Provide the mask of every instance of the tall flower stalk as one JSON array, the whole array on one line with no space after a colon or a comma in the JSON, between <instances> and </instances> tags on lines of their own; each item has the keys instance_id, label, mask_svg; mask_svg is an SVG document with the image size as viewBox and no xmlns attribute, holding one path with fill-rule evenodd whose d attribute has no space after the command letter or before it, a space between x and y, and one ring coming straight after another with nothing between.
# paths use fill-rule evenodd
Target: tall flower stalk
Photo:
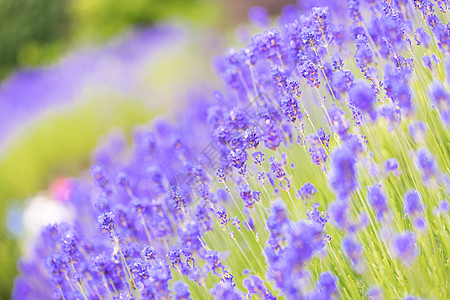
<instances>
[{"instance_id":1,"label":"tall flower stalk","mask_svg":"<svg viewBox=\"0 0 450 300\"><path fill-rule=\"evenodd\" d=\"M450 292L448 281L450 245L448 197L450 193L449 162L449 137L450 93L447 79L450 35L447 23L447 1L365 1L347 0L348 17L336 16L326 7L318 7L293 19L285 13L280 21L281 26L254 36L248 46L239 50L231 49L215 64L225 86L222 93L216 92L210 101L196 100L179 118L176 125L160 120L149 129L136 131L131 152L120 159L113 149L99 152L90 173L93 180L76 179L72 199L79 217L74 224L49 225L43 232L32 257L21 262L22 275L16 278L14 299L39 299L52 293L54 299L228 299L408 299L421 298L448 299Z\"/></svg>"}]
</instances>

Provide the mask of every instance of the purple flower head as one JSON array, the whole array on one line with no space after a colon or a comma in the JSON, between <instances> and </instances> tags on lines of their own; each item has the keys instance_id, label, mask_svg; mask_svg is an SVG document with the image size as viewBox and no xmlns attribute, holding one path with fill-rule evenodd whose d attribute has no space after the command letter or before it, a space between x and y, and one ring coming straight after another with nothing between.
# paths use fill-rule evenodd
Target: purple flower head
<instances>
[{"instance_id":1,"label":"purple flower head","mask_svg":"<svg viewBox=\"0 0 450 300\"><path fill-rule=\"evenodd\" d=\"M382 189L381 188L381 184L378 183L370 187L368 187L368 201L375 211L377 216L377 219L381 221L385 213L386 213L390 210L389 209L386 196Z\"/></svg>"},{"instance_id":2,"label":"purple flower head","mask_svg":"<svg viewBox=\"0 0 450 300\"><path fill-rule=\"evenodd\" d=\"M254 206L255 202L255 200L252 193L252 189L247 184L244 184L240 185L240 196L243 201L245 207L250 208Z\"/></svg>"},{"instance_id":3,"label":"purple flower head","mask_svg":"<svg viewBox=\"0 0 450 300\"><path fill-rule=\"evenodd\" d=\"M354 155L349 151L344 148L333 151L332 155L333 173L330 178L330 183L333 189L336 193L340 199L347 199L350 195L357 187L358 185L356 177L356 163Z\"/></svg>"},{"instance_id":4,"label":"purple flower head","mask_svg":"<svg viewBox=\"0 0 450 300\"><path fill-rule=\"evenodd\" d=\"M147 263L138 258L134 260L130 268L130 271L133 273L135 280L143 282L141 281L143 281L148 278L148 276Z\"/></svg>"},{"instance_id":5,"label":"purple flower head","mask_svg":"<svg viewBox=\"0 0 450 300\"><path fill-rule=\"evenodd\" d=\"M445 106L450 104L450 95L447 91L446 89L441 82L435 81L430 84L430 85L428 89L428 93L430 97L434 104L438 106L440 108L444 108Z\"/></svg>"},{"instance_id":6,"label":"purple flower head","mask_svg":"<svg viewBox=\"0 0 450 300\"><path fill-rule=\"evenodd\" d=\"M409 128L409 133L413 139L417 142L423 141L425 137L425 134L427 129L427 125L424 123L420 121L417 121L410 124L408 130Z\"/></svg>"},{"instance_id":7,"label":"purple flower head","mask_svg":"<svg viewBox=\"0 0 450 300\"><path fill-rule=\"evenodd\" d=\"M379 115L383 117L386 121L388 126L388 131L391 132L395 130L395 129L399 127L401 120L401 111L397 106L391 105L385 105L379 108Z\"/></svg>"},{"instance_id":8,"label":"purple flower head","mask_svg":"<svg viewBox=\"0 0 450 300\"><path fill-rule=\"evenodd\" d=\"M366 295L370 300L382 300L384 299L383 292L382 288L378 286L372 286L367 290Z\"/></svg>"},{"instance_id":9,"label":"purple flower head","mask_svg":"<svg viewBox=\"0 0 450 300\"><path fill-rule=\"evenodd\" d=\"M297 119L297 118L301 120L303 116L297 100L293 97L289 95L286 95L281 102L281 108L288 121L292 122L294 123Z\"/></svg>"},{"instance_id":10,"label":"purple flower head","mask_svg":"<svg viewBox=\"0 0 450 300\"><path fill-rule=\"evenodd\" d=\"M229 195L227 191L224 189L220 188L216 190L216 195L218 200L225 202L229 199Z\"/></svg>"},{"instance_id":11,"label":"purple flower head","mask_svg":"<svg viewBox=\"0 0 450 300\"><path fill-rule=\"evenodd\" d=\"M239 295L238 291L235 290L233 286L227 283L220 282L216 284L215 284L211 292L214 296L214 299L221 300L242 300L243 298Z\"/></svg>"},{"instance_id":12,"label":"purple flower head","mask_svg":"<svg viewBox=\"0 0 450 300\"><path fill-rule=\"evenodd\" d=\"M228 156L228 159L236 169L241 169L247 160L247 155L246 151L238 148L230 152Z\"/></svg>"},{"instance_id":13,"label":"purple flower head","mask_svg":"<svg viewBox=\"0 0 450 300\"><path fill-rule=\"evenodd\" d=\"M343 59L339 56L336 55L331 57L332 61L333 71L334 72L338 71L342 69L344 65Z\"/></svg>"},{"instance_id":14,"label":"purple flower head","mask_svg":"<svg viewBox=\"0 0 450 300\"><path fill-rule=\"evenodd\" d=\"M271 75L274 82L281 88L286 88L287 86L287 76L285 72L277 66L273 66L271 69Z\"/></svg>"},{"instance_id":15,"label":"purple flower head","mask_svg":"<svg viewBox=\"0 0 450 300\"><path fill-rule=\"evenodd\" d=\"M310 199L314 196L317 191L317 190L314 186L314 185L308 182L303 186L300 189L297 193L300 199Z\"/></svg>"},{"instance_id":16,"label":"purple flower head","mask_svg":"<svg viewBox=\"0 0 450 300\"><path fill-rule=\"evenodd\" d=\"M257 295L260 299L264 298L267 292L267 289L263 280L257 276L253 275L251 275L243 281L243 285L247 290L249 295Z\"/></svg>"},{"instance_id":17,"label":"purple flower head","mask_svg":"<svg viewBox=\"0 0 450 300\"><path fill-rule=\"evenodd\" d=\"M421 172L424 183L427 183L432 177L436 177L438 173L438 168L435 160L433 156L427 149L423 148L417 151L416 156L416 164L420 172Z\"/></svg>"},{"instance_id":18,"label":"purple flower head","mask_svg":"<svg viewBox=\"0 0 450 300\"><path fill-rule=\"evenodd\" d=\"M330 118L331 126L331 128L332 132L338 134L341 139L343 139L347 136L349 127L349 125L345 116L345 113L340 109L333 105L327 111Z\"/></svg>"},{"instance_id":19,"label":"purple flower head","mask_svg":"<svg viewBox=\"0 0 450 300\"><path fill-rule=\"evenodd\" d=\"M321 167L322 170L325 170L325 164L327 160L328 156L326 153L326 150L320 147L315 147L313 146L308 148L308 151L311 157L313 163Z\"/></svg>"},{"instance_id":20,"label":"purple flower head","mask_svg":"<svg viewBox=\"0 0 450 300\"><path fill-rule=\"evenodd\" d=\"M220 224L224 225L228 225L227 224L230 220L227 215L227 212L224 206L222 206L216 211L216 215L220 220Z\"/></svg>"},{"instance_id":21,"label":"purple flower head","mask_svg":"<svg viewBox=\"0 0 450 300\"><path fill-rule=\"evenodd\" d=\"M109 199L103 196L105 195L100 195L97 200L95 204L95 207L99 213L100 213L112 210L110 208L110 201L108 200Z\"/></svg>"},{"instance_id":22,"label":"purple flower head","mask_svg":"<svg viewBox=\"0 0 450 300\"><path fill-rule=\"evenodd\" d=\"M273 121L269 121L269 122L264 123L263 134L263 139L265 143L265 146L269 148L269 149L276 150L283 141L284 139L283 134L281 130L277 124Z\"/></svg>"},{"instance_id":23,"label":"purple flower head","mask_svg":"<svg viewBox=\"0 0 450 300\"><path fill-rule=\"evenodd\" d=\"M357 80L353 86L350 90L349 95L350 93L350 98L355 107L362 112L369 114L374 121L376 114L374 107L376 103L376 97L371 88L369 84L362 80Z\"/></svg>"},{"instance_id":24,"label":"purple flower head","mask_svg":"<svg viewBox=\"0 0 450 300\"><path fill-rule=\"evenodd\" d=\"M391 159L387 159L385 162L385 171L389 173L392 172L397 176L399 169L398 171L399 165L398 161L395 157Z\"/></svg>"},{"instance_id":25,"label":"purple flower head","mask_svg":"<svg viewBox=\"0 0 450 300\"><path fill-rule=\"evenodd\" d=\"M354 83L354 75L350 72L352 71L344 70L340 70L332 74L331 79L333 87L333 91L335 92L335 96L340 99L343 95L349 91L349 89L353 87Z\"/></svg>"},{"instance_id":26,"label":"purple flower head","mask_svg":"<svg viewBox=\"0 0 450 300\"><path fill-rule=\"evenodd\" d=\"M312 29L307 27L303 27L301 31L301 38L303 43L308 49L315 50L319 45L321 43L320 36L316 34L316 32Z\"/></svg>"},{"instance_id":27,"label":"purple flower head","mask_svg":"<svg viewBox=\"0 0 450 300\"><path fill-rule=\"evenodd\" d=\"M327 148L329 147L330 136L321 126L321 128L317 130L317 135L319 138L322 144Z\"/></svg>"},{"instance_id":28,"label":"purple flower head","mask_svg":"<svg viewBox=\"0 0 450 300\"><path fill-rule=\"evenodd\" d=\"M414 219L412 223L414 228L420 232L425 232L425 231L427 227L427 223L423 217L418 217Z\"/></svg>"},{"instance_id":29,"label":"purple flower head","mask_svg":"<svg viewBox=\"0 0 450 300\"><path fill-rule=\"evenodd\" d=\"M319 224L324 225L328 222L328 216L326 212L321 212L318 210L319 204L320 203L315 203L312 205L312 209L307 213L307 219L310 220L311 220Z\"/></svg>"},{"instance_id":30,"label":"purple flower head","mask_svg":"<svg viewBox=\"0 0 450 300\"><path fill-rule=\"evenodd\" d=\"M412 189L407 192L404 196L404 213L409 215L413 219L419 216L423 213L423 206L421 202L419 193L416 190Z\"/></svg>"},{"instance_id":31,"label":"purple flower head","mask_svg":"<svg viewBox=\"0 0 450 300\"><path fill-rule=\"evenodd\" d=\"M191 253L200 252L204 249L202 243L200 240L202 235L204 231L199 224L195 222L191 222L184 227L186 228L179 228L178 231L179 240L183 246L183 251L186 258L188 254L192 257Z\"/></svg>"},{"instance_id":32,"label":"purple flower head","mask_svg":"<svg viewBox=\"0 0 450 300\"><path fill-rule=\"evenodd\" d=\"M207 264L207 268L212 271L216 275L220 274L217 272L220 268L222 272L224 271L224 267L220 260L219 255L219 253L215 250L208 250L205 257L205 260Z\"/></svg>"},{"instance_id":33,"label":"purple flower head","mask_svg":"<svg viewBox=\"0 0 450 300\"><path fill-rule=\"evenodd\" d=\"M442 200L439 205L439 210L440 208L441 213L445 214L447 213L448 215L449 209L449 201L445 200Z\"/></svg>"},{"instance_id":34,"label":"purple flower head","mask_svg":"<svg viewBox=\"0 0 450 300\"><path fill-rule=\"evenodd\" d=\"M387 96L391 98L394 102L396 104L400 107L402 111L409 115L411 114L413 110L411 91L408 83L408 79L407 74L395 68L388 64L384 70L384 87L386 91Z\"/></svg>"},{"instance_id":35,"label":"purple flower head","mask_svg":"<svg viewBox=\"0 0 450 300\"><path fill-rule=\"evenodd\" d=\"M405 297L401 300L423 300L425 299L413 296L408 295L408 296Z\"/></svg>"},{"instance_id":36,"label":"purple flower head","mask_svg":"<svg viewBox=\"0 0 450 300\"><path fill-rule=\"evenodd\" d=\"M328 212L330 216L332 221L333 221L332 224L339 228L346 230L350 227L351 223L349 216L349 211L348 204L345 202L341 200L337 200L333 202L328 206Z\"/></svg>"},{"instance_id":37,"label":"purple flower head","mask_svg":"<svg viewBox=\"0 0 450 300\"><path fill-rule=\"evenodd\" d=\"M115 227L114 216L115 215L111 212L107 212L109 213L103 213L98 217L98 221L100 224L102 229L104 229L108 231L109 232L113 232Z\"/></svg>"},{"instance_id":38,"label":"purple flower head","mask_svg":"<svg viewBox=\"0 0 450 300\"><path fill-rule=\"evenodd\" d=\"M417 45L421 45L423 44L427 49L429 46L429 44L431 40L430 36L428 35L422 27L420 27L416 29L414 36L414 38L417 43Z\"/></svg>"},{"instance_id":39,"label":"purple flower head","mask_svg":"<svg viewBox=\"0 0 450 300\"><path fill-rule=\"evenodd\" d=\"M184 211L186 207L186 203L181 190L178 186L172 186L170 192L170 196L171 202L176 210L184 212Z\"/></svg>"},{"instance_id":40,"label":"purple flower head","mask_svg":"<svg viewBox=\"0 0 450 300\"><path fill-rule=\"evenodd\" d=\"M253 191L252 193L252 197L254 201L259 202L261 201L261 192L259 191Z\"/></svg>"},{"instance_id":41,"label":"purple flower head","mask_svg":"<svg viewBox=\"0 0 450 300\"><path fill-rule=\"evenodd\" d=\"M156 257L156 252L154 248L150 246L146 246L143 250L142 253L147 260L150 261L154 260Z\"/></svg>"},{"instance_id":42,"label":"purple flower head","mask_svg":"<svg viewBox=\"0 0 450 300\"><path fill-rule=\"evenodd\" d=\"M92 177L97 185L98 186L103 189L107 188L107 186L109 182L107 176L106 171L102 166L98 165L93 165L90 169L90 173Z\"/></svg>"},{"instance_id":43,"label":"purple flower head","mask_svg":"<svg viewBox=\"0 0 450 300\"><path fill-rule=\"evenodd\" d=\"M423 56L422 59L423 65L431 70L432 70L432 65L430 57L427 55Z\"/></svg>"},{"instance_id":44,"label":"purple flower head","mask_svg":"<svg viewBox=\"0 0 450 300\"><path fill-rule=\"evenodd\" d=\"M241 222L240 219L236 216L232 218L231 219L233 226L235 226L236 227L239 232L241 228L240 225Z\"/></svg>"},{"instance_id":45,"label":"purple flower head","mask_svg":"<svg viewBox=\"0 0 450 300\"><path fill-rule=\"evenodd\" d=\"M342 250L345 255L350 261L352 263L353 267L357 267L360 263L363 254L362 247L359 241L354 238L350 236L346 236L342 241Z\"/></svg>"},{"instance_id":46,"label":"purple flower head","mask_svg":"<svg viewBox=\"0 0 450 300\"><path fill-rule=\"evenodd\" d=\"M413 232L405 231L405 232L397 234L394 238L391 244L391 249L394 256L407 265L412 265L418 256L417 241L416 237Z\"/></svg>"},{"instance_id":47,"label":"purple flower head","mask_svg":"<svg viewBox=\"0 0 450 300\"><path fill-rule=\"evenodd\" d=\"M320 84L319 77L319 70L314 63L308 60L308 61L302 64L298 64L297 67L298 72L302 78L303 77L305 79L307 84L312 88L318 88Z\"/></svg>"},{"instance_id":48,"label":"purple flower head","mask_svg":"<svg viewBox=\"0 0 450 300\"><path fill-rule=\"evenodd\" d=\"M174 294L173 297L173 299L178 300L191 300L189 289L188 285L180 281L176 281L173 285L172 289Z\"/></svg>"},{"instance_id":49,"label":"purple flower head","mask_svg":"<svg viewBox=\"0 0 450 300\"><path fill-rule=\"evenodd\" d=\"M271 165L270 169L271 173L277 177L280 180L285 177L286 174L283 167L284 167L283 164L275 160L273 156L270 159L269 157L269 162Z\"/></svg>"},{"instance_id":50,"label":"purple flower head","mask_svg":"<svg viewBox=\"0 0 450 300\"><path fill-rule=\"evenodd\" d=\"M316 289L321 292L322 295L327 297L328 298L332 298L332 296L337 294L338 293L338 289L337 282L338 284L338 279L332 272L328 271L320 274L319 279L316 285Z\"/></svg>"},{"instance_id":51,"label":"purple flower head","mask_svg":"<svg viewBox=\"0 0 450 300\"><path fill-rule=\"evenodd\" d=\"M360 68L364 75L368 76L368 69L372 63L373 61L373 53L371 49L368 44L368 40L366 36L364 35L358 35L356 39L356 51L354 56L356 60L356 64L358 68Z\"/></svg>"},{"instance_id":52,"label":"purple flower head","mask_svg":"<svg viewBox=\"0 0 450 300\"><path fill-rule=\"evenodd\" d=\"M359 6L360 5L359 0L347 0L347 7L348 13L350 17L353 22L358 23L361 21L361 16Z\"/></svg>"},{"instance_id":53,"label":"purple flower head","mask_svg":"<svg viewBox=\"0 0 450 300\"><path fill-rule=\"evenodd\" d=\"M350 151L355 157L357 157L361 156L364 152L364 148L365 136L360 136L351 134L344 141L344 145L346 149Z\"/></svg>"},{"instance_id":54,"label":"purple flower head","mask_svg":"<svg viewBox=\"0 0 450 300\"><path fill-rule=\"evenodd\" d=\"M217 169L216 173L216 177L217 177L220 183L225 183L226 179L226 175L223 169L222 168L218 168L220 169Z\"/></svg>"},{"instance_id":55,"label":"purple flower head","mask_svg":"<svg viewBox=\"0 0 450 300\"><path fill-rule=\"evenodd\" d=\"M198 225L201 229L203 231L207 231L212 230L213 221L212 220L212 215L214 214L214 210L209 206L207 202L203 201L198 204L195 210L195 219Z\"/></svg>"},{"instance_id":56,"label":"purple flower head","mask_svg":"<svg viewBox=\"0 0 450 300\"><path fill-rule=\"evenodd\" d=\"M265 157L264 153L258 151L258 152L253 153L252 156L254 163L260 165L264 162L264 155Z\"/></svg>"},{"instance_id":57,"label":"purple flower head","mask_svg":"<svg viewBox=\"0 0 450 300\"><path fill-rule=\"evenodd\" d=\"M171 267L176 269L180 271L182 269L182 265L183 263L181 259L182 254L182 250L178 247L174 246L170 246L170 248L167 255L171 263Z\"/></svg>"},{"instance_id":58,"label":"purple flower head","mask_svg":"<svg viewBox=\"0 0 450 300\"><path fill-rule=\"evenodd\" d=\"M211 195L210 189L208 184L204 183L199 183L197 187L197 196L205 200L210 199Z\"/></svg>"},{"instance_id":59,"label":"purple flower head","mask_svg":"<svg viewBox=\"0 0 450 300\"><path fill-rule=\"evenodd\" d=\"M297 81L288 81L287 85L287 89L288 93L289 94L298 99L301 95L301 92L300 87Z\"/></svg>"},{"instance_id":60,"label":"purple flower head","mask_svg":"<svg viewBox=\"0 0 450 300\"><path fill-rule=\"evenodd\" d=\"M250 129L247 129L244 134L244 140L248 148L252 148L255 149L259 146L260 140L258 133L254 128Z\"/></svg>"},{"instance_id":61,"label":"purple flower head","mask_svg":"<svg viewBox=\"0 0 450 300\"><path fill-rule=\"evenodd\" d=\"M63 253L58 252L54 253L45 259L45 266L50 274L51 278L51 282L56 285L61 285L66 279L67 273L69 270L69 258Z\"/></svg>"},{"instance_id":62,"label":"purple flower head","mask_svg":"<svg viewBox=\"0 0 450 300\"><path fill-rule=\"evenodd\" d=\"M270 235L269 239L267 243L274 249L280 249L281 245L287 238L285 232L287 228L289 221L287 216L287 212L283 202L279 200L272 205L272 211L267 219L266 224L269 231Z\"/></svg>"}]
</instances>

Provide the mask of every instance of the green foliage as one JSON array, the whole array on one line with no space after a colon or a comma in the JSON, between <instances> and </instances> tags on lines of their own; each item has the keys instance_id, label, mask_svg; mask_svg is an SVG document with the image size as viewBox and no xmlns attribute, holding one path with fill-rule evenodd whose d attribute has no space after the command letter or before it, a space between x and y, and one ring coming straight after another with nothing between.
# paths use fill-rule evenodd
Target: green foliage
<instances>
[{"instance_id":1,"label":"green foliage","mask_svg":"<svg viewBox=\"0 0 450 300\"><path fill-rule=\"evenodd\" d=\"M49 61L55 54L55 49L59 48L58 44L65 40L70 30L70 20L68 8L69 0L0 0L0 79L4 77L16 67L28 62L27 54L34 48L44 47L44 49L51 49L51 51L44 51L46 55L35 53L31 55L31 61L35 63Z\"/></svg>"},{"instance_id":2,"label":"green foliage","mask_svg":"<svg viewBox=\"0 0 450 300\"><path fill-rule=\"evenodd\" d=\"M104 1L100 0L81 0L72 2L72 10L77 29L75 34L84 37L104 38L110 36L131 25L141 25L146 26L158 21L174 17L202 23L212 23L217 21L219 12L218 1L192 0L172 0L168 1L150 0L131 0L127 1L115 0Z\"/></svg>"},{"instance_id":3,"label":"green foliage","mask_svg":"<svg viewBox=\"0 0 450 300\"><path fill-rule=\"evenodd\" d=\"M73 43L80 39L91 41L95 39L106 39L126 28L132 26L146 26L170 18L178 18L201 23L212 24L218 20L220 8L218 1L196 0L169 0L165 1L153 0L131 0L127 1L115 0L104 1L100 0L0 0L0 80L4 78L17 67L34 66L49 63L66 51Z\"/></svg>"}]
</instances>

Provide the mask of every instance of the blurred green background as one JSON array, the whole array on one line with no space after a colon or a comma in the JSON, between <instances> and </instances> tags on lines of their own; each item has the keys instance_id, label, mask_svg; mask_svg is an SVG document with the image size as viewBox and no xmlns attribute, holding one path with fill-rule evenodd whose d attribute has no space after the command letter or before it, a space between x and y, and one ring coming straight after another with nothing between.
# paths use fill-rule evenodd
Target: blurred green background
<instances>
[{"instance_id":1,"label":"blurred green background","mask_svg":"<svg viewBox=\"0 0 450 300\"><path fill-rule=\"evenodd\" d=\"M121 128L129 137L134 126L148 122L156 115L170 110L170 104L179 101L179 95L173 91L187 89L193 78L213 78L209 65L212 52L222 53L230 40L223 42L223 36L231 37L237 25L245 22L248 8L252 6L270 4L269 10L276 14L280 13L282 5L293 1L247 0L126 0L0 0L0 89L18 70L53 65L75 49L86 47L99 47L112 41L119 35L131 28L144 28L163 22L173 22L186 25L188 32L201 32L199 36L188 34L187 41L178 43L174 49L166 48L156 55L139 80L141 85L148 85L159 92L156 96L163 105L150 105L144 101L136 101L135 94L117 93L109 90L98 92L92 89L78 100L58 110L46 112L38 116L18 132L8 133L7 139L0 140L0 233L0 299L9 299L16 271L17 258L21 255L19 243L21 236L15 235L6 228L8 208L22 208L28 198L47 188L57 176L75 176L89 167L89 158L99 139L113 128ZM0 118L8 118L8 114L0 110ZM148 101L153 102L151 94ZM210 50L205 52L202 47Z\"/></svg>"},{"instance_id":2,"label":"blurred green background","mask_svg":"<svg viewBox=\"0 0 450 300\"><path fill-rule=\"evenodd\" d=\"M148 26L157 22L171 18L183 19L190 22L213 24L220 20L219 15L221 4L218 0L171 0L164 1L154 0L110 0L106 1L96 0L0 0L0 78L4 78L13 70L18 67L38 65L48 63L81 41L104 41L130 26Z\"/></svg>"}]
</instances>

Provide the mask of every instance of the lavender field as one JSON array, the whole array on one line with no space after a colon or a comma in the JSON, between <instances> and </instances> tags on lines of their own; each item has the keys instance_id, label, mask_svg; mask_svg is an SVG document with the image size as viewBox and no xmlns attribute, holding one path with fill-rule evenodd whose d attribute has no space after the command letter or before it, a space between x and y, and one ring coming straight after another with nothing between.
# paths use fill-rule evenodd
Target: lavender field
<instances>
[{"instance_id":1,"label":"lavender field","mask_svg":"<svg viewBox=\"0 0 450 300\"><path fill-rule=\"evenodd\" d=\"M7 78L0 87L0 142L5 158L0 161L0 191L8 240L0 254L18 267L4 272L14 282L10 291L12 299L312 299L450 299L450 237L449 233L450 159L450 46L449 1L369 0L303 1L286 5L257 2L252 8L221 2L197 7L198 11L218 15L215 23L197 16L194 4L190 4L190 20L175 19L130 29L101 46L71 52L49 67L20 70ZM41 167L39 172L22 173L15 168L20 160L25 170L33 163ZM30 138L34 126L48 139ZM34 145L43 150L44 155L33 154ZM34 178L39 178L27 190L21 189ZM55 117L73 122L57 123Z\"/></svg>"}]
</instances>

